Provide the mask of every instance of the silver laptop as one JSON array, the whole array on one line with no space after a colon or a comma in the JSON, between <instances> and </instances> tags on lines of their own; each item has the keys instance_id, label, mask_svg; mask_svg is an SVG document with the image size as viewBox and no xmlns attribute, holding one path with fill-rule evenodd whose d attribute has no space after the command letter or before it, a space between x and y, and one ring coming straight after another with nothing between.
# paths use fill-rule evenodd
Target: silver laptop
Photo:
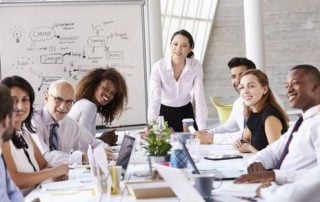
<instances>
[{"instance_id":1,"label":"silver laptop","mask_svg":"<svg viewBox=\"0 0 320 202\"><path fill-rule=\"evenodd\" d=\"M116 163L117 166L122 166L122 175L125 175L127 168L129 164L130 158L134 147L135 139L136 138L126 135L125 135L122 142L119 153Z\"/></svg>"},{"instance_id":2,"label":"silver laptop","mask_svg":"<svg viewBox=\"0 0 320 202\"><path fill-rule=\"evenodd\" d=\"M185 202L195 201L198 202L205 202L205 201L200 194L193 186L186 176L182 173L181 169L174 168L157 164L153 165L159 173L169 185L180 201Z\"/></svg>"}]
</instances>

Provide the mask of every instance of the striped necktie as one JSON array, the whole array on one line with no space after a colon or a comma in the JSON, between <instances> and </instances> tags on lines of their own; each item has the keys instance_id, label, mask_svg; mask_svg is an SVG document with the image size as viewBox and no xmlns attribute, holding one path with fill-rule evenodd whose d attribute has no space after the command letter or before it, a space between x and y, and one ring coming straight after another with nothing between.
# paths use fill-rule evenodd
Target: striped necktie
<instances>
[{"instance_id":1,"label":"striped necktie","mask_svg":"<svg viewBox=\"0 0 320 202\"><path fill-rule=\"evenodd\" d=\"M302 115L296 122L294 126L288 139L282 154L280 158L275 167L275 169L280 169L282 163L289 151L288 152L288 148L290 144L293 137L293 133L295 133L297 131L301 124L303 120L303 119Z\"/></svg>"},{"instance_id":2,"label":"striped necktie","mask_svg":"<svg viewBox=\"0 0 320 202\"><path fill-rule=\"evenodd\" d=\"M57 150L58 148L58 135L57 131L59 127L59 124L58 123L54 123L50 125L50 130L49 145L50 151Z\"/></svg>"}]
</instances>

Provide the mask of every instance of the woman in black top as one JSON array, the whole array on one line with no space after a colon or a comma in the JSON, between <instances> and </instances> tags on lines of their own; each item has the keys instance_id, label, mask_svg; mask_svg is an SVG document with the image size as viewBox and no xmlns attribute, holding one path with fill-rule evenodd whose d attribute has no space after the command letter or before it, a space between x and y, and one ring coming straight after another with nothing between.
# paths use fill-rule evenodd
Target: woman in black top
<instances>
[{"instance_id":1,"label":"woman in black top","mask_svg":"<svg viewBox=\"0 0 320 202\"><path fill-rule=\"evenodd\" d=\"M243 137L235 141L234 146L237 149L241 152L252 152L254 153L264 148L268 145L280 138L280 136L288 129L288 118L285 112L276 101L272 92L269 86L269 83L266 74L259 70L253 69L255 70L248 70L241 75L239 91L244 103L244 115L247 119L247 127L243 135Z\"/></svg>"}]
</instances>

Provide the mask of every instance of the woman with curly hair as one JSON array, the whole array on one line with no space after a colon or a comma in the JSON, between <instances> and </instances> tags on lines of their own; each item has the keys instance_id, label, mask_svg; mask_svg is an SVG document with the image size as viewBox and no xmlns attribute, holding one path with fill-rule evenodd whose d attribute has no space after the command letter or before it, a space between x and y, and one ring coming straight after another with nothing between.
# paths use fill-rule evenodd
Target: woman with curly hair
<instances>
[{"instance_id":1,"label":"woman with curly hair","mask_svg":"<svg viewBox=\"0 0 320 202\"><path fill-rule=\"evenodd\" d=\"M120 115L124 110L128 100L127 93L127 88L125 80L123 76L114 68L107 67L109 68L98 68L93 70L89 72L81 79L76 88L76 102L68 114L69 118L70 117L82 125L90 131L94 136L96 133L96 114L99 113L103 118L105 123L109 124L113 121L115 117Z\"/></svg>"}]
</instances>

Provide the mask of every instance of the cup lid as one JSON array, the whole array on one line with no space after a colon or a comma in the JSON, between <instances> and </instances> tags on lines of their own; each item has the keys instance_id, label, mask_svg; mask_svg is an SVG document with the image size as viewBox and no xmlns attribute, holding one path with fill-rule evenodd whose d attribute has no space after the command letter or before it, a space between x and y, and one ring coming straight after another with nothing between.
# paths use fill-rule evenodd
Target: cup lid
<instances>
[{"instance_id":1,"label":"cup lid","mask_svg":"<svg viewBox=\"0 0 320 202\"><path fill-rule=\"evenodd\" d=\"M191 118L186 118L181 121L183 122L193 122L195 121Z\"/></svg>"}]
</instances>

